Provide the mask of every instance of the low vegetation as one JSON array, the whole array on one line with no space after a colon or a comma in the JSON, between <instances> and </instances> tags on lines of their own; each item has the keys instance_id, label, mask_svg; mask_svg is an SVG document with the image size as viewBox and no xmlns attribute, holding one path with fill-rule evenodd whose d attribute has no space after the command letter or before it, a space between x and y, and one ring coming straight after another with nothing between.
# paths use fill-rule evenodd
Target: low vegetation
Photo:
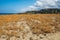
<instances>
[{"instance_id":1,"label":"low vegetation","mask_svg":"<svg viewBox=\"0 0 60 40\"><path fill-rule=\"evenodd\" d=\"M53 33L60 32L60 14L16 14L12 15L0 15L0 40L5 40L3 39L8 40L14 40L12 39L16 40L14 39L19 40L39 40L43 39L44 40L43 38L46 36L46 34ZM46 40L50 40L48 38ZM54 40L56 39L51 39ZM45 36L43 36L44 34ZM41 35L42 35L42 36L41 37Z\"/></svg>"}]
</instances>

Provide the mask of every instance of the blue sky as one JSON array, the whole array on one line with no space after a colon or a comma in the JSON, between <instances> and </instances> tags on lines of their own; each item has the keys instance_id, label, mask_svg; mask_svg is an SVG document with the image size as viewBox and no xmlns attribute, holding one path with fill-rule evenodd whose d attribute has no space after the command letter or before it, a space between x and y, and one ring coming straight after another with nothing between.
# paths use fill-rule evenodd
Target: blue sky
<instances>
[{"instance_id":1,"label":"blue sky","mask_svg":"<svg viewBox=\"0 0 60 40\"><path fill-rule=\"evenodd\" d=\"M19 12L24 8L28 7L29 5L33 5L35 1L36 0L0 0L0 13L18 13Z\"/></svg>"},{"instance_id":2,"label":"blue sky","mask_svg":"<svg viewBox=\"0 0 60 40\"><path fill-rule=\"evenodd\" d=\"M0 13L18 13L27 11L38 10L44 8L42 9L47 8L59 8L60 10L60 0L0 0Z\"/></svg>"}]
</instances>

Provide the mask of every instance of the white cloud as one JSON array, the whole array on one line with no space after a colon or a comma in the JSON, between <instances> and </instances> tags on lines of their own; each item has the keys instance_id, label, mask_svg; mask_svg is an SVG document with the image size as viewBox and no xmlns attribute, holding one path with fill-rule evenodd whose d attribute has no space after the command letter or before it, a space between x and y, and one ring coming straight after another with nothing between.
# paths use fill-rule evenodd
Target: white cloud
<instances>
[{"instance_id":1,"label":"white cloud","mask_svg":"<svg viewBox=\"0 0 60 40\"><path fill-rule=\"evenodd\" d=\"M37 7L33 6L29 6L26 8L21 9L21 12L32 11L36 10Z\"/></svg>"},{"instance_id":2,"label":"white cloud","mask_svg":"<svg viewBox=\"0 0 60 40\"><path fill-rule=\"evenodd\" d=\"M37 8L34 6L30 6L29 5L28 10L32 11L30 10L35 10Z\"/></svg>"},{"instance_id":3,"label":"white cloud","mask_svg":"<svg viewBox=\"0 0 60 40\"><path fill-rule=\"evenodd\" d=\"M26 8L22 8L24 9L21 9L22 14L23 13L29 10Z\"/></svg>"},{"instance_id":4,"label":"white cloud","mask_svg":"<svg viewBox=\"0 0 60 40\"><path fill-rule=\"evenodd\" d=\"M52 8L57 7L58 4L57 4L59 0L37 0L35 4L37 7L46 8L50 8L51 7Z\"/></svg>"},{"instance_id":5,"label":"white cloud","mask_svg":"<svg viewBox=\"0 0 60 40\"><path fill-rule=\"evenodd\" d=\"M29 6L26 8L21 10L24 11L30 11L35 10L39 9L37 10L44 8L60 8L60 0L35 0L37 1L33 4L35 5Z\"/></svg>"},{"instance_id":6,"label":"white cloud","mask_svg":"<svg viewBox=\"0 0 60 40\"><path fill-rule=\"evenodd\" d=\"M43 6L43 3L39 1L35 1L37 2L33 5L42 6Z\"/></svg>"}]
</instances>

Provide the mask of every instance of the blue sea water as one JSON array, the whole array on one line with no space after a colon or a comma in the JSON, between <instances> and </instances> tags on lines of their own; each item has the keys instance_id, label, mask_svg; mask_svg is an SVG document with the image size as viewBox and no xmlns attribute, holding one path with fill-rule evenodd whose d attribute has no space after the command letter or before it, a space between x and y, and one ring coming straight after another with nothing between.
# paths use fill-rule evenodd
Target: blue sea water
<instances>
[{"instance_id":1,"label":"blue sea water","mask_svg":"<svg viewBox=\"0 0 60 40\"><path fill-rule=\"evenodd\" d=\"M15 13L0 13L0 15L12 14L17 14Z\"/></svg>"}]
</instances>

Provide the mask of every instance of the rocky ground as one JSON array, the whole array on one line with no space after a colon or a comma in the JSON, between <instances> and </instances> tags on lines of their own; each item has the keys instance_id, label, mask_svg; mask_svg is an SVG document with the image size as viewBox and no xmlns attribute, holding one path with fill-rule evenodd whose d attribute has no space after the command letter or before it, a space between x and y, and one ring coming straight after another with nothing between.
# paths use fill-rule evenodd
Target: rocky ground
<instances>
[{"instance_id":1,"label":"rocky ground","mask_svg":"<svg viewBox=\"0 0 60 40\"><path fill-rule=\"evenodd\" d=\"M18 14L20 15L16 14L14 15L0 15L0 40L60 40L60 14Z\"/></svg>"}]
</instances>

